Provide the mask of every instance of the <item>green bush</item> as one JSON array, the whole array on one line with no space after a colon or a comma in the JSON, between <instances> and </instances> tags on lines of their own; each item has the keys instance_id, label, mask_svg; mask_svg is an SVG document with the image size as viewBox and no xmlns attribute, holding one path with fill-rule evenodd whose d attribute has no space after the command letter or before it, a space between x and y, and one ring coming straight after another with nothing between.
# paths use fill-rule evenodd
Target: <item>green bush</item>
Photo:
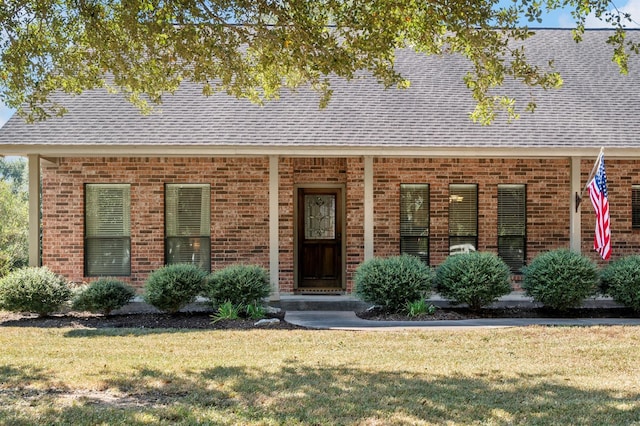
<instances>
[{"instance_id":1,"label":"green bush","mask_svg":"<svg viewBox=\"0 0 640 426\"><path fill-rule=\"evenodd\" d=\"M202 293L203 288L203 284L208 274L197 266L189 264L173 264L161 268L150 274L146 281L145 285L143 298L148 303L163 311L170 313L175 313L188 304L193 302L198 295Z\"/></svg>"},{"instance_id":2,"label":"green bush","mask_svg":"<svg viewBox=\"0 0 640 426\"><path fill-rule=\"evenodd\" d=\"M362 300L379 306L389 312L401 312L406 308L407 304L427 297L431 291L432 273L428 266L416 257L405 255L386 258L374 258L363 263L356 269L354 277L355 287L355 292Z\"/></svg>"},{"instance_id":3,"label":"green bush","mask_svg":"<svg viewBox=\"0 0 640 426\"><path fill-rule=\"evenodd\" d=\"M636 311L640 311L640 256L636 255L632 255L620 259L611 263L601 271L601 288L603 293L609 295L617 302L631 308Z\"/></svg>"},{"instance_id":4,"label":"green bush","mask_svg":"<svg viewBox=\"0 0 640 426\"><path fill-rule=\"evenodd\" d=\"M261 267L256 265L233 265L212 273L207 280L205 287L205 293L209 298L214 308L219 305L228 302L239 307L244 307L251 305L261 304L264 298L270 294L270 281L268 271Z\"/></svg>"},{"instance_id":5,"label":"green bush","mask_svg":"<svg viewBox=\"0 0 640 426\"><path fill-rule=\"evenodd\" d=\"M112 311L120 308L126 305L135 295L135 290L130 286L120 280L109 278L100 278L87 286L77 293L73 300L72 307L76 310L109 315Z\"/></svg>"},{"instance_id":6,"label":"green bush","mask_svg":"<svg viewBox=\"0 0 640 426\"><path fill-rule=\"evenodd\" d=\"M493 253L483 252L471 252L448 257L436 270L436 287L441 296L447 299L453 304L466 304L472 309L479 309L494 302L500 297L511 292L510 277L510 270L503 260Z\"/></svg>"},{"instance_id":7,"label":"green bush","mask_svg":"<svg viewBox=\"0 0 640 426\"><path fill-rule=\"evenodd\" d=\"M63 277L55 274L45 267L39 268L24 268L13 271L0 280L0 309L16 312L32 312L42 316L46 316L58 310L70 299L72 292L68 283Z\"/></svg>"},{"instance_id":8,"label":"green bush","mask_svg":"<svg viewBox=\"0 0 640 426\"><path fill-rule=\"evenodd\" d=\"M597 268L593 262L583 255L564 249L559 249L539 254L528 267L523 268L523 287L527 294L537 301L553 309L563 310L580 306L585 299L596 294L598 289L598 273Z\"/></svg>"},{"instance_id":9,"label":"green bush","mask_svg":"<svg viewBox=\"0 0 640 426\"><path fill-rule=\"evenodd\" d=\"M3 220L0 220L0 278L15 270L28 266L28 201L26 193L16 188L12 189L12 185L0 179L0 216ZM0 159L0 178L2 177L2 171L3 159Z\"/></svg>"}]
</instances>

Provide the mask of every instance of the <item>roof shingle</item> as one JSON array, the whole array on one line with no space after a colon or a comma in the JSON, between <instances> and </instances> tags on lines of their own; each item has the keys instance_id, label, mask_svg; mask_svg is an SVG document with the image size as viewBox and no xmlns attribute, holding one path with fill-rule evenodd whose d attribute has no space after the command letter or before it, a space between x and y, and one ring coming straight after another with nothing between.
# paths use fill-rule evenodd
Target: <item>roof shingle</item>
<instances>
[{"instance_id":1,"label":"roof shingle","mask_svg":"<svg viewBox=\"0 0 640 426\"><path fill-rule=\"evenodd\" d=\"M320 109L318 96L311 91L283 92L281 99L261 107L220 93L209 97L202 97L200 87L185 83L176 94L165 96L163 105L150 115L144 116L120 96L97 90L65 99L68 114L31 125L14 116L0 131L0 153L30 146L73 147L136 146L194 147L275 147L412 149L417 148L489 148L508 149L531 148L639 148L640 122L638 115L640 108L640 62L637 57L630 60L630 74L623 77L611 59L612 50L605 42L611 31L587 31L582 43L575 44L569 30L539 30L526 42L529 59L542 65L551 58L565 81L561 89L548 91L532 90L515 82L507 82L504 88L522 107L533 92L539 105L534 114L523 113L522 118L510 124L500 120L488 127L472 123L468 116L475 105L462 79L470 65L463 58L453 56L429 57L409 51L398 51L397 68L412 82L408 90L385 89L371 78L333 81L334 96L326 109Z\"/></svg>"}]
</instances>

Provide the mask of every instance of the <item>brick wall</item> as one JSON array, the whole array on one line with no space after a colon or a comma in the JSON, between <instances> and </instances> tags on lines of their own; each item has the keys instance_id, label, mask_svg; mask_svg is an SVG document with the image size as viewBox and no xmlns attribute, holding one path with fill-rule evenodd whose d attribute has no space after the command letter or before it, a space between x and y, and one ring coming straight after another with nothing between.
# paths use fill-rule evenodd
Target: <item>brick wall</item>
<instances>
[{"instance_id":1,"label":"brick wall","mask_svg":"<svg viewBox=\"0 0 640 426\"><path fill-rule=\"evenodd\" d=\"M435 266L442 262L448 254L449 241L448 232L449 184L478 184L478 250L497 252L497 185L502 184L527 184L527 259L531 259L539 252L553 248L569 246L570 165L568 160L466 159L376 159L374 163L375 256L398 255L400 250L399 216L400 183L428 183L430 187L430 263Z\"/></svg>"},{"instance_id":2,"label":"brick wall","mask_svg":"<svg viewBox=\"0 0 640 426\"><path fill-rule=\"evenodd\" d=\"M640 185L640 162L630 160L626 161L605 159L609 197L612 253L611 261L630 254L640 254L640 229L632 229L632 185ZM586 190L581 205L581 220L582 242L581 246L582 252L586 254L601 266L605 265L598 253L593 250L593 242L595 226L595 213ZM581 165L581 183L585 185L594 164L594 160L582 160Z\"/></svg>"},{"instance_id":3,"label":"brick wall","mask_svg":"<svg viewBox=\"0 0 640 426\"><path fill-rule=\"evenodd\" d=\"M164 183L207 183L211 184L212 269L243 262L269 266L269 163L267 157L255 158L64 158L56 165L43 167L43 263L76 283L88 280L84 275L84 200L83 187L85 183L131 183L132 276L127 279L140 289L149 273L164 264ZM497 251L497 184L527 184L527 257L529 261L542 251L569 246L570 164L568 159L521 160L377 158L374 162L374 247L376 257L399 254L399 192L401 183L428 183L430 187L430 262L437 266L448 254L448 228L449 184L477 184L479 218L478 241L480 250ZM294 204L296 187L312 185L343 185L345 189L346 266L347 290L351 292L353 272L363 260L364 242L364 163L362 158L279 158L279 259L280 289L283 294L294 292ZM637 162L607 160L612 222L613 257L634 253L640 250L640 230L631 229L631 184L640 184L640 169ZM582 249L596 260L598 256L591 248L593 233L593 212L587 196L582 206ZM594 162L584 160L581 166L583 184Z\"/></svg>"},{"instance_id":4,"label":"brick wall","mask_svg":"<svg viewBox=\"0 0 640 426\"><path fill-rule=\"evenodd\" d=\"M312 185L343 185L347 184L348 164L361 161L360 159L329 158L281 158L279 162L279 172L280 176L279 187L279 236L280 242L279 253L280 277L279 284L281 293L290 293L294 291L295 284L294 273L295 246L294 237L294 205L296 188ZM357 248L350 248L349 240L347 240L347 250L357 250ZM347 188L347 210L349 203L349 188ZM349 229L349 223L347 222L346 228ZM346 259L350 258L349 252Z\"/></svg>"},{"instance_id":5,"label":"brick wall","mask_svg":"<svg viewBox=\"0 0 640 426\"><path fill-rule=\"evenodd\" d=\"M84 227L84 183L131 183L131 277L124 278L140 289L149 273L164 265L164 183L209 183L211 187L211 217L212 269L240 262L253 263L269 267L268 158L186 158L62 158L58 165L43 168L43 264L77 283L88 280L84 275L83 231Z\"/></svg>"}]
</instances>

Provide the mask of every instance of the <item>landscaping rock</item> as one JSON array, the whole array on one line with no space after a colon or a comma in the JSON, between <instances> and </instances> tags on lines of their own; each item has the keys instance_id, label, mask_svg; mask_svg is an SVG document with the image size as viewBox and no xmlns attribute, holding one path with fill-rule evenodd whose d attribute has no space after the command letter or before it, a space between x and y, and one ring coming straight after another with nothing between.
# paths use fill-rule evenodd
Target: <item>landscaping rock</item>
<instances>
[{"instance_id":1,"label":"landscaping rock","mask_svg":"<svg viewBox=\"0 0 640 426\"><path fill-rule=\"evenodd\" d=\"M276 318L270 318L266 319L262 319L253 324L257 327L267 327L280 324L280 319Z\"/></svg>"}]
</instances>

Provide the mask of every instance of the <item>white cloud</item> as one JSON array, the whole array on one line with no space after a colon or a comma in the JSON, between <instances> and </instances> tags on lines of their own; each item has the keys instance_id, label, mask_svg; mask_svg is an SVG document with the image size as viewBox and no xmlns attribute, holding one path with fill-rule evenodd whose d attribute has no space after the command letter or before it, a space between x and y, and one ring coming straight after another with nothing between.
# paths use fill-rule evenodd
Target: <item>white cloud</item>
<instances>
[{"instance_id":1,"label":"white cloud","mask_svg":"<svg viewBox=\"0 0 640 426\"><path fill-rule=\"evenodd\" d=\"M631 15L632 22L624 21L626 28L640 28L640 0L629 0L624 4L618 7L618 11L622 14L627 13ZM593 29L598 28L612 28L612 25L603 20L596 18L594 14L590 14L586 19L584 27ZM558 28L575 28L576 25L574 20L569 11L562 11L558 16Z\"/></svg>"},{"instance_id":2,"label":"white cloud","mask_svg":"<svg viewBox=\"0 0 640 426\"><path fill-rule=\"evenodd\" d=\"M626 4L619 9L623 13L629 13L633 22L628 24L628 28L640 28L640 0L629 0Z\"/></svg>"},{"instance_id":3,"label":"white cloud","mask_svg":"<svg viewBox=\"0 0 640 426\"><path fill-rule=\"evenodd\" d=\"M618 11L622 14L627 14L627 13L631 15L632 23L625 20L623 22L626 28L640 28L640 0L628 0L627 3L620 6L618 6ZM611 25L602 20L600 20L593 15L590 15L587 19L585 23L585 28L610 28Z\"/></svg>"}]
</instances>

